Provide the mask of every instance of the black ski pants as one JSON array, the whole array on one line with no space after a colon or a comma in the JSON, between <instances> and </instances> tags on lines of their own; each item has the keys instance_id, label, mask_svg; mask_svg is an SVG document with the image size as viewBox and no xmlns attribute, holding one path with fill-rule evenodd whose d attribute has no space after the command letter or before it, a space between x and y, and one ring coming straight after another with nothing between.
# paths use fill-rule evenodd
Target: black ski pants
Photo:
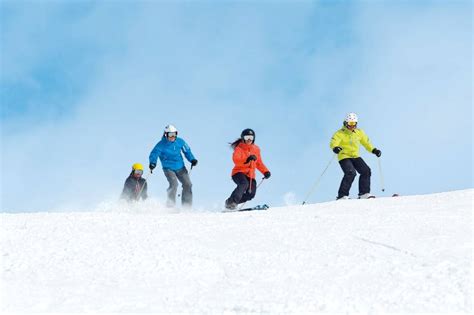
<instances>
[{"instance_id":1,"label":"black ski pants","mask_svg":"<svg viewBox=\"0 0 474 315\"><path fill-rule=\"evenodd\" d=\"M251 179L242 173L237 173L232 176L233 181L238 185L234 190L228 200L238 204L245 202L254 198L255 196L257 187L255 179Z\"/></svg>"},{"instance_id":2,"label":"black ski pants","mask_svg":"<svg viewBox=\"0 0 474 315\"><path fill-rule=\"evenodd\" d=\"M359 196L366 193L370 193L370 184L371 170L369 167L361 157L356 158L349 158L338 161L344 173L344 176L341 182L338 193L338 198L345 196L349 196L349 191L357 173L356 172L360 173L359 182Z\"/></svg>"}]
</instances>

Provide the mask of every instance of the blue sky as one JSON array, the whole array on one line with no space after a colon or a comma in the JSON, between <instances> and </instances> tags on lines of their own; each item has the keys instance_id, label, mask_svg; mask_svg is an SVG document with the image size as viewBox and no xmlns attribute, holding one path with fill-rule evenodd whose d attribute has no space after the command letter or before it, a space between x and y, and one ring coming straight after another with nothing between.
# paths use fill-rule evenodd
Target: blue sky
<instances>
[{"instance_id":1,"label":"blue sky","mask_svg":"<svg viewBox=\"0 0 474 315\"><path fill-rule=\"evenodd\" d=\"M159 139L166 124L175 124L199 161L192 175L195 207L214 207L224 201L235 186L230 178L232 152L226 145L248 127L255 129L264 161L274 176L259 189L255 202L281 206L288 202L301 202L333 155L328 146L331 135L339 128L346 113L352 111L359 114L360 126L383 153L381 160L386 192L380 192L380 174L375 156L366 152L361 155L372 168L372 193L379 195L397 193L408 195L472 188L472 3L468 1L116 1L2 1L0 13L1 103L1 212L58 210L79 207L92 207L100 201L117 199L132 163L148 164L149 152ZM342 172L334 161L308 203L335 199ZM149 177L150 195L164 199L167 182L160 171ZM357 181L350 192L357 195Z\"/></svg>"}]
</instances>

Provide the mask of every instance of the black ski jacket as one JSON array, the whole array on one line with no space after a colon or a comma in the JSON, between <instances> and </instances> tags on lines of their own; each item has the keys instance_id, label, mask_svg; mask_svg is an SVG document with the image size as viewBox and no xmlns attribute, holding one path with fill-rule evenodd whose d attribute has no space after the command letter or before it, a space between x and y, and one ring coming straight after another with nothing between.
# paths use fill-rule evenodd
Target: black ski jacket
<instances>
[{"instance_id":1,"label":"black ski jacket","mask_svg":"<svg viewBox=\"0 0 474 315\"><path fill-rule=\"evenodd\" d=\"M145 179L141 177L137 180L131 173L130 176L126 179L123 190L121 196L121 198L125 199L129 201L134 200L139 200L140 198L143 200L147 199L147 183Z\"/></svg>"}]
</instances>

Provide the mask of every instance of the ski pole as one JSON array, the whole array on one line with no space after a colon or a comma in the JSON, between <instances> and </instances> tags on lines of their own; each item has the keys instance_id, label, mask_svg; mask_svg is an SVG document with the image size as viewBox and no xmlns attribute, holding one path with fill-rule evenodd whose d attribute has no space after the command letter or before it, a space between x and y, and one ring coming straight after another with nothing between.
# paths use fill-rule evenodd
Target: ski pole
<instances>
[{"instance_id":1,"label":"ski pole","mask_svg":"<svg viewBox=\"0 0 474 315\"><path fill-rule=\"evenodd\" d=\"M265 178L264 176L258 185L257 185L255 189L257 190L263 182L265 179ZM239 210L243 208L247 201L246 201L237 209Z\"/></svg>"},{"instance_id":2,"label":"ski pole","mask_svg":"<svg viewBox=\"0 0 474 315\"><path fill-rule=\"evenodd\" d=\"M137 201L138 201L145 186L146 184L147 186L147 179L142 177L145 181L141 187L137 195Z\"/></svg>"},{"instance_id":3,"label":"ski pole","mask_svg":"<svg viewBox=\"0 0 474 315\"><path fill-rule=\"evenodd\" d=\"M334 159L337 155L338 154L334 154L330 160L326 167L321 174L311 189L308 193L302 204L303 205L305 205L307 200L309 197L313 192L319 184L323 176L327 170Z\"/></svg>"},{"instance_id":4,"label":"ski pole","mask_svg":"<svg viewBox=\"0 0 474 315\"><path fill-rule=\"evenodd\" d=\"M248 191L251 192L252 190L252 179L250 179L249 182L249 186ZM250 165L251 169L253 169L254 171L255 167L253 162L255 161L250 161Z\"/></svg>"},{"instance_id":5,"label":"ski pole","mask_svg":"<svg viewBox=\"0 0 474 315\"><path fill-rule=\"evenodd\" d=\"M381 189L383 193L385 191L384 184L384 179L383 175L382 170L380 159L381 158L377 158L378 160L378 164L380 176L381 184Z\"/></svg>"}]
</instances>

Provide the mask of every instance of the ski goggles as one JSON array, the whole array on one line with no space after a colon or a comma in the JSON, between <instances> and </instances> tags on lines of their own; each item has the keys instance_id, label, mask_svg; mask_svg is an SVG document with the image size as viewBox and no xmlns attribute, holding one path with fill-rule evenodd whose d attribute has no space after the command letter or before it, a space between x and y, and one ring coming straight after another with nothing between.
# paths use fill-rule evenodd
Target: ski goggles
<instances>
[{"instance_id":1,"label":"ski goggles","mask_svg":"<svg viewBox=\"0 0 474 315\"><path fill-rule=\"evenodd\" d=\"M167 135L168 138L175 137L177 136L177 132L168 132Z\"/></svg>"},{"instance_id":2,"label":"ski goggles","mask_svg":"<svg viewBox=\"0 0 474 315\"><path fill-rule=\"evenodd\" d=\"M134 170L134 174L137 175L142 175L143 174L143 170Z\"/></svg>"},{"instance_id":3,"label":"ski goggles","mask_svg":"<svg viewBox=\"0 0 474 315\"><path fill-rule=\"evenodd\" d=\"M357 122L349 121L351 122L347 122L347 125L350 126L356 126L357 124Z\"/></svg>"},{"instance_id":4,"label":"ski goggles","mask_svg":"<svg viewBox=\"0 0 474 315\"><path fill-rule=\"evenodd\" d=\"M251 140L253 141L254 140L254 136L252 135L246 135L244 137L243 135L243 139L246 141Z\"/></svg>"}]
</instances>

